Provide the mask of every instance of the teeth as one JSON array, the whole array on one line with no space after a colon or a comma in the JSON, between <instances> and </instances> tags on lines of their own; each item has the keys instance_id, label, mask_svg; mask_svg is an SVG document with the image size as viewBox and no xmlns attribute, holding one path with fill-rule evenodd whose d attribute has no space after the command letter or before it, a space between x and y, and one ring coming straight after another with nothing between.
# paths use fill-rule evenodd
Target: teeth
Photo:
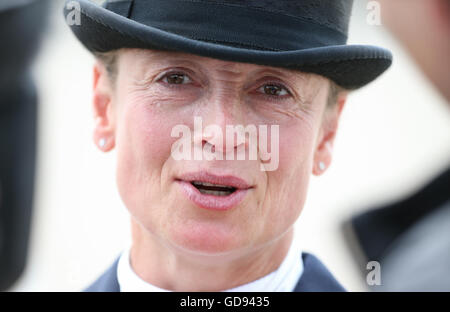
<instances>
[{"instance_id":1,"label":"teeth","mask_svg":"<svg viewBox=\"0 0 450 312\"><path fill-rule=\"evenodd\" d=\"M190 182L203 194L206 194L218 196L227 196L236 191L236 188L224 185L214 184L205 182L195 181Z\"/></svg>"},{"instance_id":2,"label":"teeth","mask_svg":"<svg viewBox=\"0 0 450 312\"><path fill-rule=\"evenodd\" d=\"M231 186L216 184L208 183L204 182L194 181L191 183L195 185L210 186L219 187L231 189L234 189L234 187L229 187Z\"/></svg>"},{"instance_id":3,"label":"teeth","mask_svg":"<svg viewBox=\"0 0 450 312\"><path fill-rule=\"evenodd\" d=\"M199 191L203 194L207 194L219 196L226 196L232 193L231 191L223 191L209 190L199 189Z\"/></svg>"}]
</instances>

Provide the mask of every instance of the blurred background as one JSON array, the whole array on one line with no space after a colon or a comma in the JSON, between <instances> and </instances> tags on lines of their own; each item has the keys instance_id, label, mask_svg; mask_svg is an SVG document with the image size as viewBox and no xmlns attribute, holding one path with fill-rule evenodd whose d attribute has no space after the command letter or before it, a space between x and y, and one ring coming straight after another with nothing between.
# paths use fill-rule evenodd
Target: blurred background
<instances>
[{"instance_id":1,"label":"blurred background","mask_svg":"<svg viewBox=\"0 0 450 312\"><path fill-rule=\"evenodd\" d=\"M33 67L33 76L39 95L38 128L38 142L34 202L26 270L10 291L80 291L97 278L130 242L129 219L128 214L118 194L115 183L115 152L104 154L97 149L92 140L93 124L91 98L93 58L74 37L66 25L62 13L64 1L51 1L48 24L39 54ZM402 198L420 188L450 164L450 115L446 102L423 75L410 57L387 31L383 25L369 25L368 20L367 0L355 1L350 31L349 43L378 45L390 49L394 56L393 66L375 82L351 94L343 113L336 141L332 165L323 176L312 178L307 203L296 225L298 238L303 249L318 256L348 291L368 291L367 284L342 233L341 223L359 212Z\"/></svg>"}]
</instances>

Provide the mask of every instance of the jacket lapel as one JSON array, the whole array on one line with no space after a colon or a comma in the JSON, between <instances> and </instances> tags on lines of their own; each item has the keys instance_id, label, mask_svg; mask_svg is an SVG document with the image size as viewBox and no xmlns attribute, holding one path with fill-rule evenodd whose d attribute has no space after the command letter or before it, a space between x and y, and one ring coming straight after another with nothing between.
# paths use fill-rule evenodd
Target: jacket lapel
<instances>
[{"instance_id":1,"label":"jacket lapel","mask_svg":"<svg viewBox=\"0 0 450 312\"><path fill-rule=\"evenodd\" d=\"M313 255L308 253L302 253L302 257L304 265L304 269L303 273L300 278L298 283L294 290L296 292L341 292L346 291L339 283L322 263L322 262Z\"/></svg>"},{"instance_id":2,"label":"jacket lapel","mask_svg":"<svg viewBox=\"0 0 450 312\"><path fill-rule=\"evenodd\" d=\"M120 292L119 284L117 278L117 270L118 262L120 257L118 257L106 272L95 281L95 282L83 291L88 292Z\"/></svg>"}]
</instances>

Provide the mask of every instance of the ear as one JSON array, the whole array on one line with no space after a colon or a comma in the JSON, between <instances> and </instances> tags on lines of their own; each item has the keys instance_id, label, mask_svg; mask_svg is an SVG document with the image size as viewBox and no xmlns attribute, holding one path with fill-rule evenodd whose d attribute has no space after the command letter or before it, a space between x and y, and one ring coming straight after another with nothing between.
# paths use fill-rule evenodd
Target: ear
<instances>
[{"instance_id":1,"label":"ear","mask_svg":"<svg viewBox=\"0 0 450 312\"><path fill-rule=\"evenodd\" d=\"M313 174L318 176L325 172L330 165L331 164L334 140L337 132L339 120L344 106L346 102L347 96L347 92L342 92L338 95L337 102L334 107L330 108L326 108L324 114L321 127L319 133L314 154L314 161L312 170Z\"/></svg>"},{"instance_id":2,"label":"ear","mask_svg":"<svg viewBox=\"0 0 450 312\"><path fill-rule=\"evenodd\" d=\"M93 136L94 142L102 152L107 152L113 149L115 145L115 115L113 109L114 90L110 81L108 74L104 65L97 61L97 62L94 66L93 73L94 77L93 82L93 110L95 122L95 126Z\"/></svg>"}]
</instances>

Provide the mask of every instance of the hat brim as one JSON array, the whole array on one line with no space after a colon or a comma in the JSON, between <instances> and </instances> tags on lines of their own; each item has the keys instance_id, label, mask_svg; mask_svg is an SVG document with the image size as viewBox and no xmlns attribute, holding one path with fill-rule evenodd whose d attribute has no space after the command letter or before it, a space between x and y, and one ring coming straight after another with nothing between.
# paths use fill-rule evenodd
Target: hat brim
<instances>
[{"instance_id":1,"label":"hat brim","mask_svg":"<svg viewBox=\"0 0 450 312\"><path fill-rule=\"evenodd\" d=\"M141 24L105 9L87 0L79 0L81 18L80 25L70 25L72 31L90 52L105 52L125 48L137 48L176 51L224 60L293 69L317 74L327 77L346 89L354 89L359 88L374 80L386 70L392 64L392 54L387 50L379 47L367 45L339 45L278 52L236 47L213 42L208 42L191 39L153 27ZM65 17L70 11L65 8Z\"/></svg>"}]
</instances>

